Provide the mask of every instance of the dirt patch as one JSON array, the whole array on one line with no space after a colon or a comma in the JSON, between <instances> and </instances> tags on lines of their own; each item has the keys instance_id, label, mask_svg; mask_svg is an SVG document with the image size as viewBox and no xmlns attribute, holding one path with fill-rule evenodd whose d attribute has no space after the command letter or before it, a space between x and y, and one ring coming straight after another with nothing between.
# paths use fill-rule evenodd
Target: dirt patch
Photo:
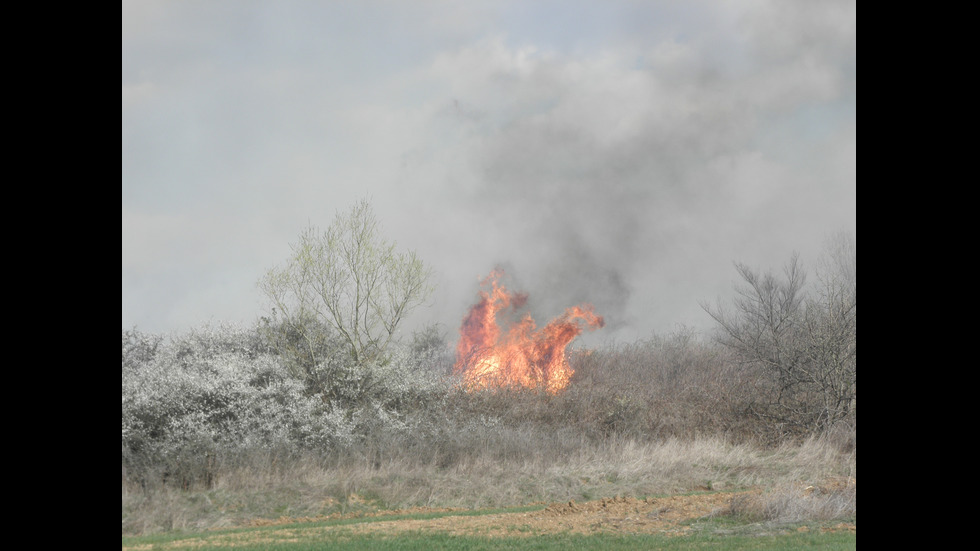
<instances>
[{"instance_id":1,"label":"dirt patch","mask_svg":"<svg viewBox=\"0 0 980 551\"><path fill-rule=\"evenodd\" d=\"M371 522L333 526L319 527L326 533L364 534L381 533L389 535L405 532L441 532L457 535L501 536L532 535L561 532L580 533L659 533L673 535L682 535L691 532L690 521L726 514L734 501L761 497L762 489L737 492L717 492L641 499L625 496L582 502L551 503L541 510L526 512L510 512L479 515L455 515L431 519L399 519L385 520L386 516L410 513L457 512L461 509L431 509L421 508L356 515L378 518ZM852 477L849 481L831 480L817 488L812 486L807 491L825 492L834 491L840 484L856 484ZM277 521L257 521L252 525L263 525L321 520L335 517L323 517L315 519L282 518ZM856 532L856 525L840 524L837 528Z\"/></svg>"},{"instance_id":2,"label":"dirt patch","mask_svg":"<svg viewBox=\"0 0 980 551\"><path fill-rule=\"evenodd\" d=\"M561 532L580 533L610 532L629 533L656 533L683 534L691 529L682 522L722 512L727 509L735 493L708 493L704 494L640 499L632 497L616 497L584 502L553 503L541 510L526 512L510 512L479 515L455 515L430 519L399 519L385 520L386 516L409 513L458 512L458 509L416 509L384 513L361 514L356 517L376 517L373 521L363 523L318 527L316 531L350 534L367 534L380 533L389 535L407 532L441 532L458 535L503 536L536 535ZM253 521L251 525L262 526L323 520L339 517L321 517L317 518L283 518L273 521Z\"/></svg>"},{"instance_id":3,"label":"dirt patch","mask_svg":"<svg viewBox=\"0 0 980 551\"><path fill-rule=\"evenodd\" d=\"M314 537L322 541L342 541L359 535L378 534L389 536L407 533L444 533L463 536L498 537L532 536L565 532L579 534L603 533L684 535L692 532L691 521L728 513L734 503L748 499L758 499L763 493L762 489L735 492L718 492L639 499L627 496L580 502L551 503L542 509L526 512L511 512L471 515L452 515L428 519L385 518L412 513L449 513L466 511L462 509L415 508L397 511L373 512L305 518L284 517L274 520L258 520L248 523L252 526L290 525L271 531L209 535L197 540L183 540L174 547L191 548L198 544L219 545L230 547L279 543ZM852 478L827 481L819 486L800 487L805 495L841 491L840 485L854 490L856 481ZM302 526L306 523L336 519L366 518L374 519L367 522L321 526ZM856 525L852 523L838 523L820 530L856 532Z\"/></svg>"}]
</instances>

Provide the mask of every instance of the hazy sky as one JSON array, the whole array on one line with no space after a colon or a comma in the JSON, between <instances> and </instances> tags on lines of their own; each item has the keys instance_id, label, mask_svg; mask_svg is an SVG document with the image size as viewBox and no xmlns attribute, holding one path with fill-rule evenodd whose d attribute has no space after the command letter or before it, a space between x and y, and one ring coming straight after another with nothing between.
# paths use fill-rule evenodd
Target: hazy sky
<instances>
[{"instance_id":1,"label":"hazy sky","mask_svg":"<svg viewBox=\"0 0 980 551\"><path fill-rule=\"evenodd\" d=\"M434 270L437 292L411 323L440 323L452 337L484 278L498 264L511 274L513 288L530 293L529 305L541 325L568 306L589 301L608 323L593 339L630 340L685 327L712 327L700 304L732 296L736 262L778 271L794 251L811 267L830 233L856 231L856 9L854 1L719 0L715 1L531 1L122 0L122 326L163 333L224 322L251 323L266 311L255 282L271 267L284 263L300 231L310 223L324 228L359 199L369 198L388 238L418 253Z\"/></svg>"}]
</instances>

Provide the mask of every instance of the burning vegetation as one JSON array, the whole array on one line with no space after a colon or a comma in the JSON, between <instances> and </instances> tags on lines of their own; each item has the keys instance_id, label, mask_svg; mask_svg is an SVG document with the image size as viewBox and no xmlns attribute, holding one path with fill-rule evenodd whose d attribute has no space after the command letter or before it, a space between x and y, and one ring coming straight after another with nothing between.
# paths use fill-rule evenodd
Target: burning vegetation
<instances>
[{"instance_id":1,"label":"burning vegetation","mask_svg":"<svg viewBox=\"0 0 980 551\"><path fill-rule=\"evenodd\" d=\"M510 310L515 313L527 302L528 294L511 292L499 282L504 273L497 268L482 282L479 302L471 307L461 326L454 372L463 376L464 385L470 389L511 387L542 388L551 393L558 393L567 386L573 373L566 356L566 347L586 329L593 330L604 325L603 317L595 314L592 305L586 304L571 307L542 328L538 329L531 315L526 313L515 321L503 314Z\"/></svg>"}]
</instances>

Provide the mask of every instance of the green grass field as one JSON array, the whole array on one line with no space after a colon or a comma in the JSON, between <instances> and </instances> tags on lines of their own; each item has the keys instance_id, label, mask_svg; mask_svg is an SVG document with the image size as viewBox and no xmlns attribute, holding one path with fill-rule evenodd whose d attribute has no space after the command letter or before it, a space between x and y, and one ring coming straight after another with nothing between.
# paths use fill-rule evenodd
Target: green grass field
<instances>
[{"instance_id":1,"label":"green grass field","mask_svg":"<svg viewBox=\"0 0 980 551\"><path fill-rule=\"evenodd\" d=\"M259 551L364 550L549 550L553 549L600 550L631 550L654 549L671 551L712 549L769 551L808 549L835 550L856 549L856 532L847 530L827 531L821 530L833 524L809 523L776 525L763 523L741 523L729 518L701 520L689 525L690 530L686 535L597 533L593 534L575 534L567 532L539 533L519 525L507 526L502 532L487 530L485 534L459 535L420 529L400 530L396 533L357 530L375 522L421 521L496 514L500 512L517 513L536 509L525 507L513 509L387 516L374 518L347 519L212 531L203 533L160 534L148 536L122 538L123 551L178 550L208 551L213 550Z\"/></svg>"},{"instance_id":2,"label":"green grass field","mask_svg":"<svg viewBox=\"0 0 980 551\"><path fill-rule=\"evenodd\" d=\"M229 546L225 544L209 545L207 537L153 538L123 538L123 549L157 550L156 549L210 551L234 549L238 551L297 551L330 550L352 551L365 550L393 551L426 550L607 550L634 550L651 549L680 551L710 549L773 551L782 550L816 549L831 551L856 549L856 533L792 532L760 536L746 535L698 535L679 537L656 535L612 535L608 534L588 535L560 534L494 538L440 534L418 534L389 537L378 535L341 536L325 540L310 535L305 537L301 531L279 541L263 540L258 543Z\"/></svg>"}]
</instances>

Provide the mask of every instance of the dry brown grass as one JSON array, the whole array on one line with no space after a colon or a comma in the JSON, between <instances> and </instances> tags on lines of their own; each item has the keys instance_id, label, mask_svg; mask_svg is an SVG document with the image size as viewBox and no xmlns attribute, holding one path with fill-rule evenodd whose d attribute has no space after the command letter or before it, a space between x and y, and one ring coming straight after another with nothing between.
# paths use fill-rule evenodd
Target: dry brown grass
<instances>
[{"instance_id":1,"label":"dry brown grass","mask_svg":"<svg viewBox=\"0 0 980 551\"><path fill-rule=\"evenodd\" d=\"M826 521L845 518L856 518L856 477L832 477L815 484L809 484L805 482L781 482L772 488L761 493L740 495L732 501L728 514L741 519L782 524L818 520Z\"/></svg>"},{"instance_id":2,"label":"dry brown grass","mask_svg":"<svg viewBox=\"0 0 980 551\"><path fill-rule=\"evenodd\" d=\"M419 507L485 508L544 502L562 502L628 495L639 497L721 489L762 488L759 500L732 504L732 515L771 520L855 516L856 451L842 448L833 438L816 438L771 449L728 442L720 438L667 439L661 442L642 442L626 438L611 438L598 442L579 440L562 444L536 433L510 433L504 441L487 440L485 447L469 446L457 451L450 465L431 455L429 459L391 452L385 460L355 456L327 459L308 457L285 459L259 454L219 473L211 490L180 491L164 487L149 491L127 486L123 493L123 535L175 530L199 530L245 524L255 520ZM832 480L851 481L838 488L827 485Z\"/></svg>"}]
</instances>

